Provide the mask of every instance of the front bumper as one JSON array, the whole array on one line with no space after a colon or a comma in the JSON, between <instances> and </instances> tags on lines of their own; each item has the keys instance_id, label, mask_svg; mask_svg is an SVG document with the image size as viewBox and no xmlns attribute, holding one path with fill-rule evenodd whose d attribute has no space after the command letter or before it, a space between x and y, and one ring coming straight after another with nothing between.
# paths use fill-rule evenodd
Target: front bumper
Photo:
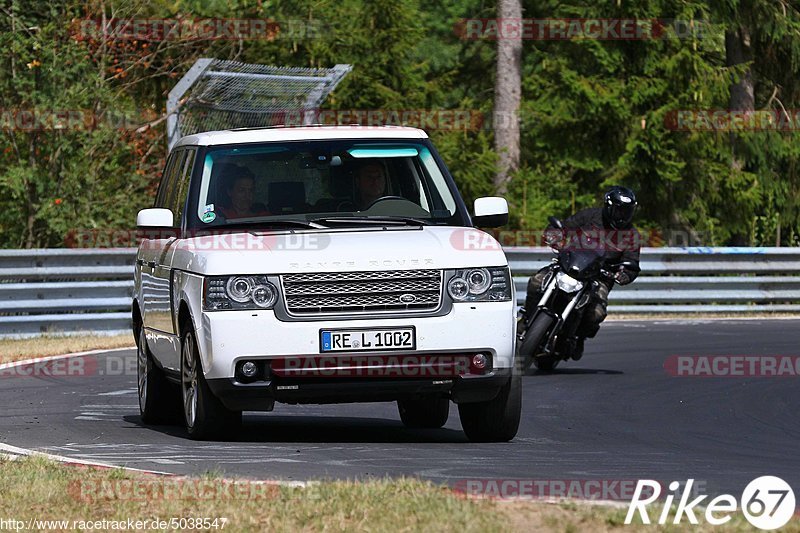
<instances>
[{"instance_id":1,"label":"front bumper","mask_svg":"<svg viewBox=\"0 0 800 533\"><path fill-rule=\"evenodd\" d=\"M448 314L440 316L397 318L369 318L354 320L300 321L284 322L277 319L272 311L238 311L204 312L196 324L198 345L205 377L221 398L240 395L300 403L314 397L321 403L332 401L359 401L395 399L404 394L450 393L465 389L486 387L492 397L496 393L494 380L505 381L514 365L515 323L515 305L510 302L456 303ZM483 353L491 360L491 374L455 376L450 384L433 384L446 378L419 379L378 377L373 379L321 378L306 378L300 389L286 389L277 387L290 386L276 380L288 381L288 377L271 377L268 385L263 382L259 385L238 383L235 379L236 363L242 360L270 361L282 358L320 356L320 329L337 329L402 327L413 326L416 332L416 348L405 355L457 355ZM324 354L333 357L384 355L393 352L358 352L354 353Z\"/></svg>"},{"instance_id":2,"label":"front bumper","mask_svg":"<svg viewBox=\"0 0 800 533\"><path fill-rule=\"evenodd\" d=\"M447 397L457 403L464 403L488 401L494 398L511 377L512 368L494 370L484 375L457 376L452 378L410 379L361 378L355 379L293 379L279 378L247 384L237 382L235 378L212 379L207 382L212 391L228 409L244 411L271 411L275 402L294 404L317 404L359 402L381 402L430 396Z\"/></svg>"},{"instance_id":3,"label":"front bumper","mask_svg":"<svg viewBox=\"0 0 800 533\"><path fill-rule=\"evenodd\" d=\"M448 315L440 316L397 318L369 318L354 320L329 320L322 322L283 322L278 320L272 311L235 311L203 312L196 333L205 379L230 378L234 376L236 361L243 359L266 359L320 354L320 329L388 328L413 326L416 331L416 354L457 354L481 352L491 354L494 368L511 368L513 364L515 325L515 303L510 302L481 302L456 304ZM357 352L362 355L388 352Z\"/></svg>"}]
</instances>

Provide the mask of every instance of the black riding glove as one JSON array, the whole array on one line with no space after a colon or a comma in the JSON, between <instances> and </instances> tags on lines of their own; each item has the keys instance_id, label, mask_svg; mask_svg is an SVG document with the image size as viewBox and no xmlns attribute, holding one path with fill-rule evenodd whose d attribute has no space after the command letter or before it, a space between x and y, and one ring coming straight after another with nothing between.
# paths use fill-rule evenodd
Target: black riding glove
<instances>
[{"instance_id":1,"label":"black riding glove","mask_svg":"<svg viewBox=\"0 0 800 533\"><path fill-rule=\"evenodd\" d=\"M615 274L614 278L616 282L620 285L627 285L633 281L631 276L624 268Z\"/></svg>"},{"instance_id":2,"label":"black riding glove","mask_svg":"<svg viewBox=\"0 0 800 533\"><path fill-rule=\"evenodd\" d=\"M562 242L564 237L563 231L559 229L549 228L545 230L543 235L545 244L552 247L560 248Z\"/></svg>"}]
</instances>

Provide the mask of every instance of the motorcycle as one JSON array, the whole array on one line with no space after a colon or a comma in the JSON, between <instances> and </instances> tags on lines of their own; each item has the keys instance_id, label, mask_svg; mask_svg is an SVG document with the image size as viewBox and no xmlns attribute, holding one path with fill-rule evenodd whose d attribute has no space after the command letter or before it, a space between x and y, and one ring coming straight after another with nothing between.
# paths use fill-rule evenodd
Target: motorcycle
<instances>
[{"instance_id":1,"label":"motorcycle","mask_svg":"<svg viewBox=\"0 0 800 533\"><path fill-rule=\"evenodd\" d=\"M627 261L610 264L606 262L606 251L601 244L588 233L581 234L579 246L566 245L559 239L555 242L549 242L557 256L548 267L548 273L543 282L544 293L534 310L521 310L518 320L517 347L526 372L532 365L542 371L551 371L562 361L571 358L576 348L575 334L595 288L602 280L615 281L615 272L624 268L638 271L638 266ZM554 217L549 217L550 225L563 237L564 227L561 221Z\"/></svg>"}]
</instances>

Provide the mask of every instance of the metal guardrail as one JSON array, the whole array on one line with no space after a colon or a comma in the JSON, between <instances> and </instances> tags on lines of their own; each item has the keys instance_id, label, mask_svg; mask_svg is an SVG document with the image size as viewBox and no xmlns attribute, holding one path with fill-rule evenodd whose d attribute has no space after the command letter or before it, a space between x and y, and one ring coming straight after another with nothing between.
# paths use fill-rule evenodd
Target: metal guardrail
<instances>
[{"instance_id":1,"label":"metal guardrail","mask_svg":"<svg viewBox=\"0 0 800 533\"><path fill-rule=\"evenodd\" d=\"M130 308L132 297L135 250L128 248L110 249L60 249L0 250L0 337L80 332L118 333L130 331ZM800 312L800 248L648 248L642 250L642 273L635 283L625 287L616 287L610 294L609 313L782 312ZM512 269L518 302L524 302L527 277L549 262L554 255L549 249L516 247L505 249Z\"/></svg>"},{"instance_id":2,"label":"metal guardrail","mask_svg":"<svg viewBox=\"0 0 800 533\"><path fill-rule=\"evenodd\" d=\"M642 248L640 265L643 271L635 282L627 286L616 286L609 296L609 313L694 313L699 312L736 313L759 312L800 312L800 248L695 247L691 248ZM526 248L518 247L505 249L512 269L519 303L524 303L526 279L555 256L549 248Z\"/></svg>"},{"instance_id":3,"label":"metal guardrail","mask_svg":"<svg viewBox=\"0 0 800 533\"><path fill-rule=\"evenodd\" d=\"M130 331L135 249L119 248L115 249L58 249L0 250L0 337L9 337L80 332L105 333L121 333Z\"/></svg>"}]
</instances>

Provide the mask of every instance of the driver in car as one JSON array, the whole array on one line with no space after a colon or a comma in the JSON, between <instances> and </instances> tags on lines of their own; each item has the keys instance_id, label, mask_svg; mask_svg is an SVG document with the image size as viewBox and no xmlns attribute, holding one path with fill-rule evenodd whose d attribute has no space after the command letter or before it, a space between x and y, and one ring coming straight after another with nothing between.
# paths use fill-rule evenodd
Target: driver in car
<instances>
[{"instance_id":1,"label":"driver in car","mask_svg":"<svg viewBox=\"0 0 800 533\"><path fill-rule=\"evenodd\" d=\"M378 199L386 195L387 182L385 172L383 166L378 162L367 162L358 167L356 174L355 187L356 185L356 205L359 210L364 210L368 208Z\"/></svg>"}]
</instances>

